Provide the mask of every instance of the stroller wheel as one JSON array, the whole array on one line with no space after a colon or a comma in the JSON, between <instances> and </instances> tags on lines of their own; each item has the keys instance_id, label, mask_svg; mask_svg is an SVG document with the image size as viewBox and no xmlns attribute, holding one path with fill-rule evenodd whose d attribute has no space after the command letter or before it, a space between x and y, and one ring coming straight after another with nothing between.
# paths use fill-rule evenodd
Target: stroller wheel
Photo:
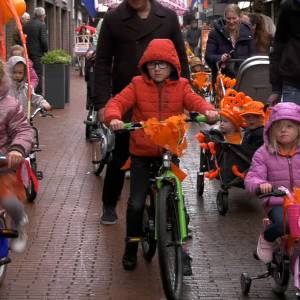
<instances>
[{"instance_id":1,"label":"stroller wheel","mask_svg":"<svg viewBox=\"0 0 300 300\"><path fill-rule=\"evenodd\" d=\"M203 172L202 174L198 172L197 175L197 194L200 198L203 194L204 190L204 176Z\"/></svg>"},{"instance_id":2,"label":"stroller wheel","mask_svg":"<svg viewBox=\"0 0 300 300\"><path fill-rule=\"evenodd\" d=\"M217 195L216 201L217 205L217 208L220 215L225 216L228 210L228 192L223 192L225 191L220 190Z\"/></svg>"},{"instance_id":3,"label":"stroller wheel","mask_svg":"<svg viewBox=\"0 0 300 300\"><path fill-rule=\"evenodd\" d=\"M251 280L250 276L246 273L242 273L241 276L240 280L242 292L244 296L247 296L249 293L252 281Z\"/></svg>"}]
</instances>

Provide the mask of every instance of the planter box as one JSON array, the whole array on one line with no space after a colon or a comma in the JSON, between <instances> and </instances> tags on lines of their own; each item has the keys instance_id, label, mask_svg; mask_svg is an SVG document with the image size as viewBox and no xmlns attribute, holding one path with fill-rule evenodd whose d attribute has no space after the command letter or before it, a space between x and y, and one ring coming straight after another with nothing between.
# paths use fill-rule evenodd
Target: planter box
<instances>
[{"instance_id":1,"label":"planter box","mask_svg":"<svg viewBox=\"0 0 300 300\"><path fill-rule=\"evenodd\" d=\"M45 73L44 71L45 77L45 99L50 103L53 108L57 108L59 109L64 108L66 97L66 65L62 64L45 64L44 67Z\"/></svg>"},{"instance_id":2,"label":"planter box","mask_svg":"<svg viewBox=\"0 0 300 300\"><path fill-rule=\"evenodd\" d=\"M70 99L70 65L65 65L65 103L69 103Z\"/></svg>"}]
</instances>

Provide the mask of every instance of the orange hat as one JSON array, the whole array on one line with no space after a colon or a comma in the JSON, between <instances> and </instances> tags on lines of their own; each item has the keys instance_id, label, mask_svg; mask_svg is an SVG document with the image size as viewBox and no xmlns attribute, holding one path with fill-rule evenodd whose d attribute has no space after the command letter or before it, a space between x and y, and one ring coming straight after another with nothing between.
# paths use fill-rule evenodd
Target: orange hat
<instances>
[{"instance_id":1,"label":"orange hat","mask_svg":"<svg viewBox=\"0 0 300 300\"><path fill-rule=\"evenodd\" d=\"M243 106L240 114L242 115L251 114L264 116L265 115L264 108L264 104L258 101L251 101L249 102L244 104Z\"/></svg>"},{"instance_id":2,"label":"orange hat","mask_svg":"<svg viewBox=\"0 0 300 300\"><path fill-rule=\"evenodd\" d=\"M227 119L234 124L234 126L238 129L244 125L244 122L241 116L238 111L225 108L221 110L219 114Z\"/></svg>"},{"instance_id":3,"label":"orange hat","mask_svg":"<svg viewBox=\"0 0 300 300\"><path fill-rule=\"evenodd\" d=\"M202 65L202 62L199 57L195 56L190 59L190 63L191 67L193 67L197 65Z\"/></svg>"}]
</instances>

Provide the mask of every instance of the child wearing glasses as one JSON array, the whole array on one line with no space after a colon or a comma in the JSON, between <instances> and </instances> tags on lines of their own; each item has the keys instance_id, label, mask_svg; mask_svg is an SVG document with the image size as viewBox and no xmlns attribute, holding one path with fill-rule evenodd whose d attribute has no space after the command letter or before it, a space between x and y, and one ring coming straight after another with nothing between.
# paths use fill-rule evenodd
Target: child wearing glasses
<instances>
[{"instance_id":1,"label":"child wearing glasses","mask_svg":"<svg viewBox=\"0 0 300 300\"><path fill-rule=\"evenodd\" d=\"M164 120L171 116L182 114L185 109L189 111L196 111L207 116L209 122L213 123L216 121L217 113L212 105L208 103L200 96L193 92L187 79L181 77L180 74L181 69L179 59L172 41L168 39L155 39L150 42L139 63L139 67L142 75L134 77L129 85L107 103L104 113L105 122L110 125L113 130L123 129L122 116L128 111L132 109L132 122L146 121L147 119L155 117L159 120ZM145 134L143 130L138 130L131 133L130 142L131 166L130 195L127 208L127 238L142 236L142 220L146 196L149 188L149 172L150 166L157 161L161 160L163 149L155 146ZM122 262L125 270L131 270L135 269L137 262L137 257L138 243L126 243ZM190 275L192 273L189 256L184 254L184 275Z\"/></svg>"}]
</instances>

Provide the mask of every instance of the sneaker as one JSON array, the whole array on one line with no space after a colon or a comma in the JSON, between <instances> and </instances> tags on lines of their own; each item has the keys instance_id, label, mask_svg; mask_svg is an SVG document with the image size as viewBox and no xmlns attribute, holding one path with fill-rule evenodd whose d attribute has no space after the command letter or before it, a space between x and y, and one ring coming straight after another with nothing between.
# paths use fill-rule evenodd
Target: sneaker
<instances>
[{"instance_id":1,"label":"sneaker","mask_svg":"<svg viewBox=\"0 0 300 300\"><path fill-rule=\"evenodd\" d=\"M273 250L276 244L276 242L269 242L264 239L263 235L262 233L259 237L258 241L257 250L257 255L260 260L267 264L271 262L273 258Z\"/></svg>"},{"instance_id":2,"label":"sneaker","mask_svg":"<svg viewBox=\"0 0 300 300\"><path fill-rule=\"evenodd\" d=\"M136 267L137 263L137 259L138 243L126 243L125 251L122 260L123 268L128 271L134 270Z\"/></svg>"},{"instance_id":3,"label":"sneaker","mask_svg":"<svg viewBox=\"0 0 300 300\"><path fill-rule=\"evenodd\" d=\"M115 208L109 207L103 207L103 213L100 220L101 224L108 225L112 225L117 223L117 215L115 211Z\"/></svg>"},{"instance_id":4,"label":"sneaker","mask_svg":"<svg viewBox=\"0 0 300 300\"><path fill-rule=\"evenodd\" d=\"M189 254L183 251L182 250L182 255L183 271L183 276L191 276L193 275L192 270L191 263L192 259L189 255Z\"/></svg>"},{"instance_id":5,"label":"sneaker","mask_svg":"<svg viewBox=\"0 0 300 300\"><path fill-rule=\"evenodd\" d=\"M16 253L21 253L25 251L27 243L28 237L25 231L25 229L24 227L20 227L18 230L18 237L16 238L11 239L10 248L10 249Z\"/></svg>"}]
</instances>

